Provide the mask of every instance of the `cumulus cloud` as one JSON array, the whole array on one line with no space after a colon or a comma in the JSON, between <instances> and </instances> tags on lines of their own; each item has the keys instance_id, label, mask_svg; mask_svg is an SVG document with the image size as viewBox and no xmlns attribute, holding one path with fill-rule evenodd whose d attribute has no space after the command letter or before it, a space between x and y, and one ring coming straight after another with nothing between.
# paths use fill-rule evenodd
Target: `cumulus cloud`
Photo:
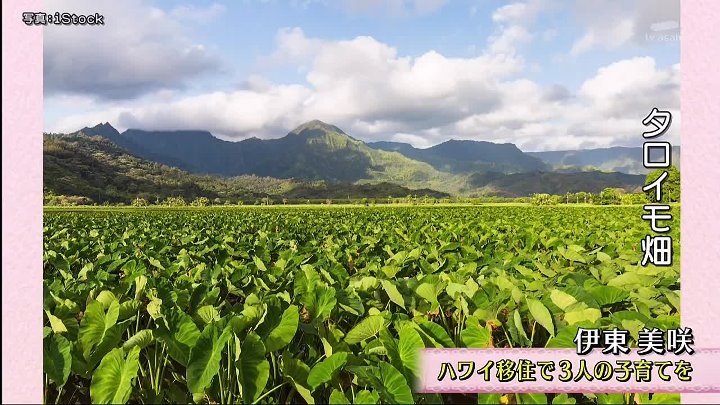
<instances>
[{"instance_id":1,"label":"cumulus cloud","mask_svg":"<svg viewBox=\"0 0 720 405\"><path fill-rule=\"evenodd\" d=\"M500 23L527 25L532 23L545 5L539 0L530 0L528 1L511 3L496 9L492 16L493 21Z\"/></svg>"},{"instance_id":2,"label":"cumulus cloud","mask_svg":"<svg viewBox=\"0 0 720 405\"><path fill-rule=\"evenodd\" d=\"M265 63L306 66L305 81L292 85L278 84L261 75L250 76L239 89L196 95L186 95L168 90L158 91L126 103L107 103L86 114L74 114L52 124L52 131L72 131L93 123L109 121L121 130L128 128L159 129L205 129L225 139L240 140L248 137L277 138L303 122L318 119L337 125L353 136L367 141L394 140L425 147L453 138L511 142L528 151L633 145L641 143L642 119L654 107L672 110L675 119L667 139L679 142L679 66L659 67L652 57L629 58L599 67L575 91L560 84L542 84L518 76L526 67L517 46L532 35L531 28L539 9L530 1L503 6L493 14L498 30L478 56L464 58L453 57L431 50L416 56L403 55L394 47L367 35L339 41L309 37L299 27L278 30L274 51L266 58Z\"/></svg>"},{"instance_id":3,"label":"cumulus cloud","mask_svg":"<svg viewBox=\"0 0 720 405\"><path fill-rule=\"evenodd\" d=\"M184 24L190 19L206 21L221 11L222 6L212 5L206 9L191 7L179 7L168 13L137 0L119 2L103 1L65 1L51 0L45 2L48 12L58 11L91 14L97 12L105 16L105 26L61 26L49 25L44 28L43 66L44 70L44 88L46 96L65 94L89 95L101 99L128 99L162 89L183 88L188 80L204 73L216 72L220 65L219 59L210 53L203 44L193 43L185 34Z\"/></svg>"},{"instance_id":4,"label":"cumulus cloud","mask_svg":"<svg viewBox=\"0 0 720 405\"><path fill-rule=\"evenodd\" d=\"M584 82L580 90L580 94L592 103L593 109L604 117L610 117L614 118L626 116L630 110L636 114L642 114L644 111L637 111L639 106L647 107L649 103L662 108L679 109L679 66L674 66L668 70L657 69L654 58L648 57L640 57L620 61L611 64L598 70L596 76Z\"/></svg>"},{"instance_id":5,"label":"cumulus cloud","mask_svg":"<svg viewBox=\"0 0 720 405\"><path fill-rule=\"evenodd\" d=\"M618 61L598 69L594 75L583 82L576 95L559 85L543 87L525 79L504 83L502 107L489 113L472 115L439 132L458 133L463 137L515 143L524 150L572 149L621 145L638 145L642 140L641 134L644 129L641 120L655 107L673 112L674 122L664 139L679 144L679 99L679 64L664 69L657 67L654 58L642 57Z\"/></svg>"},{"instance_id":6,"label":"cumulus cloud","mask_svg":"<svg viewBox=\"0 0 720 405\"><path fill-rule=\"evenodd\" d=\"M524 0L508 4L500 7L493 12L492 16L492 20L496 25L496 33L488 38L489 51L494 53L503 54L513 54L518 53L520 47L532 41L537 37L541 37L545 40L549 40L554 34L551 29L541 33L533 32L535 23L538 17L542 12L546 12L555 8L556 6L555 0Z\"/></svg>"},{"instance_id":7,"label":"cumulus cloud","mask_svg":"<svg viewBox=\"0 0 720 405\"><path fill-rule=\"evenodd\" d=\"M398 132L408 132L449 124L475 111L492 109L498 104L500 96L496 81L518 71L518 61L510 56L487 53L474 58L450 58L433 51L413 58L399 55L396 49L371 37L360 37L343 41L329 41L307 38L300 29L287 29L279 33L277 54L292 59L305 58L311 62L304 85L280 86L260 77L251 77L242 90L183 98L174 103L137 103L115 118L118 125L156 128L171 125L177 127L207 128L227 137L242 137L250 135L265 137L278 135L264 132L271 122L291 122L295 124L316 118L348 125L350 130L367 128L369 136L376 132L379 124L385 123L383 129ZM69 126L67 119L61 126Z\"/></svg>"}]
</instances>

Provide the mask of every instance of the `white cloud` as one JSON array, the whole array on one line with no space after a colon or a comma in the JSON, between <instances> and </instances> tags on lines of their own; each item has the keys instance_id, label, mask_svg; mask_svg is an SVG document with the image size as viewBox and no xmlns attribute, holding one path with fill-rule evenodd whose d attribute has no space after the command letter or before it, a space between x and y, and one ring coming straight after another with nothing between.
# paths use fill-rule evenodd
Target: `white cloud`
<instances>
[{"instance_id":1,"label":"white cloud","mask_svg":"<svg viewBox=\"0 0 720 405\"><path fill-rule=\"evenodd\" d=\"M417 133L425 142L412 138L406 138L417 146L441 142L450 137L464 139L488 140L496 142L513 142L524 150L549 150L606 147L617 145L637 145L642 141L641 134L644 129L640 121L654 107L671 110L674 121L665 139L679 144L679 65L664 69L659 69L652 58L635 58L614 63L598 70L595 75L584 82L579 93L574 95L561 86L542 87L529 80L517 80L498 83L498 92L501 96L501 104L490 111L475 113L450 124Z\"/></svg>"},{"instance_id":2,"label":"white cloud","mask_svg":"<svg viewBox=\"0 0 720 405\"><path fill-rule=\"evenodd\" d=\"M494 12L492 16L493 21L498 23L517 24L526 25L533 22L541 10L541 1L534 0L533 1L519 2L509 4L501 7Z\"/></svg>"},{"instance_id":3,"label":"white cloud","mask_svg":"<svg viewBox=\"0 0 720 405\"><path fill-rule=\"evenodd\" d=\"M289 128L306 120L317 118L361 129L368 128L367 136L375 133L371 124L387 121L387 127L399 132L407 132L450 123L474 111L491 109L499 101L495 81L517 71L519 65L512 57L484 54L474 58L448 58L432 50L416 58L397 55L397 50L370 37L360 37L344 41L323 41L305 37L300 29L282 30L278 38L278 55L310 60L306 85L283 86L275 85L260 77L250 77L243 90L184 98L174 103L137 102L125 109L123 114L116 114L113 122L123 127L164 128L205 128L229 137L242 137L250 135L265 137L279 135L267 130L279 127ZM77 121L73 119L58 124L65 130Z\"/></svg>"},{"instance_id":4,"label":"white cloud","mask_svg":"<svg viewBox=\"0 0 720 405\"><path fill-rule=\"evenodd\" d=\"M391 139L392 141L397 142L408 143L420 148L424 148L432 146L433 144L427 137L411 134L402 133L398 133L393 135Z\"/></svg>"},{"instance_id":5,"label":"white cloud","mask_svg":"<svg viewBox=\"0 0 720 405\"><path fill-rule=\"evenodd\" d=\"M587 31L581 38L574 42L570 52L574 56L588 51L596 47L602 47L606 49L614 49L619 47L632 38L634 31L634 20L627 19L621 19L612 25L606 25L601 28L595 28Z\"/></svg>"},{"instance_id":6,"label":"white cloud","mask_svg":"<svg viewBox=\"0 0 720 405\"><path fill-rule=\"evenodd\" d=\"M207 72L217 72L219 61L203 45L191 42L185 34L184 21L192 9L196 18L207 19L219 9L215 6L205 9L177 8L173 13L168 13L135 0L119 2L101 1L69 1L48 0L45 10L81 13L99 13L104 15L105 26L61 26L49 25L44 28L44 87L46 96L65 94L87 95L107 99L126 99L162 89L184 87L188 79Z\"/></svg>"},{"instance_id":7,"label":"white cloud","mask_svg":"<svg viewBox=\"0 0 720 405\"><path fill-rule=\"evenodd\" d=\"M122 130L129 127L148 129L205 129L226 139L241 139L249 137L272 138L281 136L302 122L318 119L337 125L353 136L369 141L388 140L407 142L419 147L426 147L452 138L512 142L525 150L541 150L598 147L642 142L642 118L654 107L672 110L675 120L668 137L677 143L679 134L679 65L661 69L651 57L630 58L601 67L574 92L560 85L543 85L516 76L526 68L517 46L533 38L530 28L538 11L527 7L538 2L525 2L525 6L503 7L494 14L499 29L479 55L465 58L450 57L432 50L416 56L402 55L392 46L367 35L339 41L308 37L301 28L285 28L277 33L275 50L265 63L299 65L306 67L305 82L291 85L280 85L260 76L248 77L241 89L197 95L187 95L167 90L158 91L126 103L102 102L85 114L76 114L50 124L48 130L66 132L107 120ZM60 108L65 108L72 98L55 101Z\"/></svg>"},{"instance_id":8,"label":"white cloud","mask_svg":"<svg viewBox=\"0 0 720 405\"><path fill-rule=\"evenodd\" d=\"M618 117L627 116L629 112L642 115L645 111L637 111L638 106L642 106L644 110L651 105L663 108L679 109L679 66L664 70L657 69L653 57L639 57L620 61L599 69L596 76L584 82L580 90L580 94L592 103L593 109L607 117Z\"/></svg>"},{"instance_id":9,"label":"white cloud","mask_svg":"<svg viewBox=\"0 0 720 405\"><path fill-rule=\"evenodd\" d=\"M497 29L495 34L488 39L489 47L491 52L499 54L514 54L518 53L518 48L536 38L539 35L531 31L540 13L548 10L554 7L554 0L526 0L524 1L516 2L505 5L495 10L492 15L493 22L497 24ZM544 34L542 38L547 38Z\"/></svg>"}]
</instances>

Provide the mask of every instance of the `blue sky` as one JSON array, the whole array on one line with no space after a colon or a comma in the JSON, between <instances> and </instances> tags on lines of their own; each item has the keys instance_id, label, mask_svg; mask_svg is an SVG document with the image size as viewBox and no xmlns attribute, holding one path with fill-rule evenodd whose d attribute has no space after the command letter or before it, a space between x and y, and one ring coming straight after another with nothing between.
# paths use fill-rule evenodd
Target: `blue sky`
<instances>
[{"instance_id":1,"label":"blue sky","mask_svg":"<svg viewBox=\"0 0 720 405\"><path fill-rule=\"evenodd\" d=\"M679 142L679 1L666 0L607 1L524 0L512 1L482 0L246 0L222 2L147 1L133 0L125 2L96 1L92 2L46 1L47 11L101 12L106 18L106 27L46 27L45 32L45 130L63 132L108 121L120 129L206 129L223 139L240 140L251 136L278 138L302 122L316 118L335 124L362 140L395 140L425 147L453 138L517 143L524 151L640 144L641 119L655 106L673 111L675 125L667 136Z\"/></svg>"}]
</instances>

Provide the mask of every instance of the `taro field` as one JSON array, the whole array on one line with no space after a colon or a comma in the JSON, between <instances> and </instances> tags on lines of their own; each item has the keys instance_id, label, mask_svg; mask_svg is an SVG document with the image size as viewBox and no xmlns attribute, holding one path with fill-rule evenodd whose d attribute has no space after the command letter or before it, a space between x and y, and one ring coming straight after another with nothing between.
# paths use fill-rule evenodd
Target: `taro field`
<instances>
[{"instance_id":1,"label":"taro field","mask_svg":"<svg viewBox=\"0 0 720 405\"><path fill-rule=\"evenodd\" d=\"M45 403L340 403L550 403L555 404L654 403L677 400L677 396L579 394L425 395L413 392L418 347L571 347L578 327L622 328L630 331L633 346L642 327L667 329L679 325L679 255L671 267L640 266L640 241L650 231L641 207L446 206L442 207L257 207L170 209L47 210L44 215L44 395ZM675 207L671 235L679 253L679 207Z\"/></svg>"}]
</instances>

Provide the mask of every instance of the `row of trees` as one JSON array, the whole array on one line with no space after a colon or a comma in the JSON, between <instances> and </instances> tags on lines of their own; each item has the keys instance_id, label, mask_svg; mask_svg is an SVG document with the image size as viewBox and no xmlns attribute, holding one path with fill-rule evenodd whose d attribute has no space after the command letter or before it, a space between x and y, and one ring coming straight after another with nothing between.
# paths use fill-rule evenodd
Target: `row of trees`
<instances>
[{"instance_id":1,"label":"row of trees","mask_svg":"<svg viewBox=\"0 0 720 405\"><path fill-rule=\"evenodd\" d=\"M536 194L532 195L532 204L537 205L575 204L618 205L644 204L652 202L657 202L655 188L651 188L644 192L628 193L623 189L619 188L605 188L599 193L578 192L573 194L569 192L564 195ZM666 172L668 173L660 185L661 191L661 198L658 202L667 203L680 201L680 172L674 165L667 169L661 169L653 171L646 176L645 185L652 184Z\"/></svg>"},{"instance_id":2,"label":"row of trees","mask_svg":"<svg viewBox=\"0 0 720 405\"><path fill-rule=\"evenodd\" d=\"M625 193L624 189L610 188L606 188L601 192L596 194L587 192L567 193L564 195L538 194L534 194L531 201L533 205L580 204L609 205L620 205L643 204L650 202L645 193Z\"/></svg>"},{"instance_id":3,"label":"row of trees","mask_svg":"<svg viewBox=\"0 0 720 405\"><path fill-rule=\"evenodd\" d=\"M200 197L188 202L181 195L151 202L144 198L138 196L130 205L140 207L152 205L177 207L188 206L202 207L207 206L232 205L259 205L316 204L328 205L337 204L381 205L400 204L423 205L446 204L472 204L491 203L530 202L530 198L526 197L512 198L491 197L471 198L454 197L442 198L408 196L404 197L372 198L325 199L281 198L264 197L249 202L241 200L234 202L218 198L211 200L205 197Z\"/></svg>"},{"instance_id":4,"label":"row of trees","mask_svg":"<svg viewBox=\"0 0 720 405\"><path fill-rule=\"evenodd\" d=\"M45 193L43 200L44 205L55 206L68 206L91 205L94 203L92 199L83 196L61 195L57 195L50 193Z\"/></svg>"},{"instance_id":5,"label":"row of trees","mask_svg":"<svg viewBox=\"0 0 720 405\"><path fill-rule=\"evenodd\" d=\"M408 194L404 197L370 198L325 199L290 198L265 196L261 198L243 199L197 197L189 201L181 196L171 196L164 199L157 197L151 202L147 195L139 195L130 204L139 207L151 205L178 207L186 206L197 207L224 205L237 205L252 204L257 205L300 204L322 204L329 205L334 203L371 205L382 204L402 204L425 205L454 203L467 204L500 203L522 202L537 205L579 204L615 205L644 204L655 201L655 189L650 189L645 192L628 193L620 188L605 188L599 193L582 192L568 193L563 195L535 194L531 197L510 198L506 197L475 197L471 198L455 197L434 198L426 195L422 196ZM645 184L651 184L667 171L667 175L663 180L661 187L661 203L680 202L680 171L674 166L666 170L664 169L654 171L647 175ZM89 205L97 204L92 199L84 196L56 195L45 189L44 204L54 206Z\"/></svg>"}]
</instances>

